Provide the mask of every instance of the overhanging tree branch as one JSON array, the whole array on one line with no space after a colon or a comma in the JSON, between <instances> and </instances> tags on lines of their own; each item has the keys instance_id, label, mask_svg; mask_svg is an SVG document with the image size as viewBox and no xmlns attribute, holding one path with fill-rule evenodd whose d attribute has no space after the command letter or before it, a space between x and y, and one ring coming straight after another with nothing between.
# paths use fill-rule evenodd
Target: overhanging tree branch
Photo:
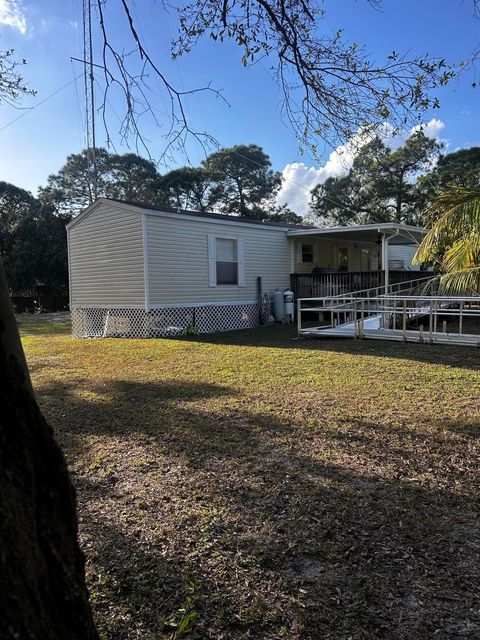
<instances>
[{"instance_id":1,"label":"overhanging tree branch","mask_svg":"<svg viewBox=\"0 0 480 640\"><path fill-rule=\"evenodd\" d=\"M168 79L146 49L137 30L128 2L124 0L120 1L132 37L134 48L126 53L115 48L111 41L104 13L105 0L97 0L97 5L100 29L102 36L103 100L100 107L108 140L110 142L110 129L107 116L109 93L116 88L120 90L125 106L125 111L120 127L121 138L128 140L133 137L137 153L141 147L150 156L148 140L144 137L140 123L142 116L149 114L160 129L167 127L163 137L165 145L161 160L168 158L177 151L185 151L187 142L190 138L196 140L204 151L213 146L218 146L218 142L213 135L195 128L187 114L185 98L201 92L207 92L227 102L219 91L208 85L184 91L176 88ZM165 121L161 122L158 117L150 95L151 89L149 85L150 73L160 80L161 86L166 94L170 110L166 115ZM136 71L131 70L140 62L140 69Z\"/></svg>"},{"instance_id":2,"label":"overhanging tree branch","mask_svg":"<svg viewBox=\"0 0 480 640\"><path fill-rule=\"evenodd\" d=\"M25 59L20 61L15 58L13 49L6 50L0 50L0 103L6 103L12 106L17 106L18 99L23 95L36 95L35 91L28 88L24 82L22 75L18 71L18 67L27 64Z\"/></svg>"},{"instance_id":3,"label":"overhanging tree branch","mask_svg":"<svg viewBox=\"0 0 480 640\"><path fill-rule=\"evenodd\" d=\"M254 63L260 55L267 57L282 94L283 111L301 142L314 150L319 138L333 145L345 140L364 127L381 126L387 119L397 128L417 122L425 109L437 106L439 101L429 92L451 79L453 72L443 59L432 59L427 56L410 58L393 51L383 65L373 64L364 46L347 42L341 30L328 36L328 26L324 20L327 4L309 0L226 0L221 3L216 0L206 0L202 3L192 2L179 9L180 25L180 36L174 44L174 56L190 52L201 36L206 35L215 40L232 39L243 49L242 61L246 65ZM369 3L377 9L379 3L375 1Z\"/></svg>"},{"instance_id":4,"label":"overhanging tree branch","mask_svg":"<svg viewBox=\"0 0 480 640\"><path fill-rule=\"evenodd\" d=\"M424 110L440 105L431 91L448 82L455 72L443 59L433 59L428 56L412 57L393 51L383 64L373 62L364 46L347 41L342 30L331 33L325 18L329 3L316 0L194 0L177 8L179 23L179 36L172 44L173 58L190 52L203 36L216 41L232 40L242 48L242 64L249 66L261 60L268 63L282 95L282 113L295 132L301 146L308 146L315 155L319 139L334 147L367 126L371 130L389 121L395 130L419 122ZM120 130L123 139L133 135L137 146L142 146L148 153L148 142L143 137L139 121L148 112L160 128L166 128L164 158L185 147L189 137L198 140L204 150L217 142L212 134L198 130L193 126L186 108L186 98L199 92L209 92L222 99L221 93L208 85L196 89L181 91L171 83L143 41L132 11L132 0L118 0L132 38L133 49L128 53L117 50L111 42L104 17L107 0L96 0L103 42L104 96L102 111L108 131L105 115L108 94L116 88L120 89L126 107ZM168 112L163 122L157 117L150 93L151 75L157 79L168 100ZM370 6L378 11L380 0L366 0Z\"/></svg>"}]
</instances>

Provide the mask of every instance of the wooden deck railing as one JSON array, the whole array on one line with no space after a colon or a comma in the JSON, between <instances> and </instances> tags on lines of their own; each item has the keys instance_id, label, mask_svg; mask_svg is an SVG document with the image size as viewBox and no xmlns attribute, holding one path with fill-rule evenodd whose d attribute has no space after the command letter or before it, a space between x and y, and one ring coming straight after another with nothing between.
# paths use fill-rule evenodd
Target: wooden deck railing
<instances>
[{"instance_id":1,"label":"wooden deck railing","mask_svg":"<svg viewBox=\"0 0 480 640\"><path fill-rule=\"evenodd\" d=\"M352 272L318 273L303 274L293 273L290 277L292 290L295 294L295 298L332 296L384 286L385 280L384 271L373 271L371 272ZM389 283L393 284L411 281L434 274L424 271L413 271L397 270L389 272Z\"/></svg>"}]
</instances>

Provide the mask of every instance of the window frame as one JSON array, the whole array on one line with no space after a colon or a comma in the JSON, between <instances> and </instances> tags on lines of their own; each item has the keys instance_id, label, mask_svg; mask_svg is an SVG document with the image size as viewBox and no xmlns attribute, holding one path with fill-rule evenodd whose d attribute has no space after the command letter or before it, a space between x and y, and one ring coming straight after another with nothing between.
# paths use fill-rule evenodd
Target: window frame
<instances>
[{"instance_id":1,"label":"window frame","mask_svg":"<svg viewBox=\"0 0 480 640\"><path fill-rule=\"evenodd\" d=\"M223 235L208 235L208 275L210 287L245 287L245 244L242 238ZM236 261L230 263L236 265L236 283L218 283L217 262L229 262L227 261L217 260L217 240L228 240L234 242Z\"/></svg>"},{"instance_id":2,"label":"window frame","mask_svg":"<svg viewBox=\"0 0 480 640\"><path fill-rule=\"evenodd\" d=\"M216 286L238 286L238 240L234 238L215 237L215 246L216 280ZM233 251L235 259L233 260L218 260L218 247L219 241L227 241L233 243ZM235 265L234 272L234 277L235 281L229 282L219 282L219 264L226 265Z\"/></svg>"},{"instance_id":3,"label":"window frame","mask_svg":"<svg viewBox=\"0 0 480 640\"><path fill-rule=\"evenodd\" d=\"M303 243L302 241L301 246L301 263L304 264L312 264L314 263L314 259L315 249L314 243ZM311 255L311 259L307 260L304 258L304 254L307 253L305 250L306 247L310 247L311 249L312 250L308 251L308 255Z\"/></svg>"}]
</instances>

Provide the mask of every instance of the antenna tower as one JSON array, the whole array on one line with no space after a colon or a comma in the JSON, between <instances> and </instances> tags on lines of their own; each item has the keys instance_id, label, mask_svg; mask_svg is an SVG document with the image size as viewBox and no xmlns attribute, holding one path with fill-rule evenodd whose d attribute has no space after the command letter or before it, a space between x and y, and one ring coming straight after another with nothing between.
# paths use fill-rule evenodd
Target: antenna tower
<instances>
[{"instance_id":1,"label":"antenna tower","mask_svg":"<svg viewBox=\"0 0 480 640\"><path fill-rule=\"evenodd\" d=\"M91 23L91 0L83 0L83 21L84 49L83 53L84 71L85 106L86 116L86 140L88 171L91 172L91 179L89 182L89 196L91 202L97 198L97 170L96 151L95 128L95 107L94 84L93 61L93 53Z\"/></svg>"}]
</instances>

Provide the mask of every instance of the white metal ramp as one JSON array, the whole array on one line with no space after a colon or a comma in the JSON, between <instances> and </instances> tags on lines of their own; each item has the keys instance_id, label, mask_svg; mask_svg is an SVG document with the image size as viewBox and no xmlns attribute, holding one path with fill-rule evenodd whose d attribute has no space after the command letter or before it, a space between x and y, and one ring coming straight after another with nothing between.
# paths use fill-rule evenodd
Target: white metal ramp
<instances>
[{"instance_id":1,"label":"white metal ramp","mask_svg":"<svg viewBox=\"0 0 480 640\"><path fill-rule=\"evenodd\" d=\"M480 296L457 297L423 294L431 278L423 278L416 281L389 286L382 294L378 288L321 298L306 298L297 300L298 336L319 337L332 337L362 339L373 339L473 346L480 346Z\"/></svg>"}]
</instances>

